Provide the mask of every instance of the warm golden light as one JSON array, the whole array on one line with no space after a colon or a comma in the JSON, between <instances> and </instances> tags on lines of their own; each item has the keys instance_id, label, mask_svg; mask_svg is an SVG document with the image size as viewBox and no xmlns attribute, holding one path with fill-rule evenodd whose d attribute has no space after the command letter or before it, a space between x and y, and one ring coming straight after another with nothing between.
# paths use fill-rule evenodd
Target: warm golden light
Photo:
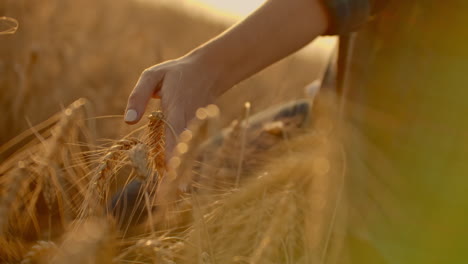
<instances>
[{"instance_id":1,"label":"warm golden light","mask_svg":"<svg viewBox=\"0 0 468 264\"><path fill-rule=\"evenodd\" d=\"M197 0L213 7L222 11L235 14L238 15L243 15L243 16L247 15L253 11L262 4L266 0Z\"/></svg>"}]
</instances>

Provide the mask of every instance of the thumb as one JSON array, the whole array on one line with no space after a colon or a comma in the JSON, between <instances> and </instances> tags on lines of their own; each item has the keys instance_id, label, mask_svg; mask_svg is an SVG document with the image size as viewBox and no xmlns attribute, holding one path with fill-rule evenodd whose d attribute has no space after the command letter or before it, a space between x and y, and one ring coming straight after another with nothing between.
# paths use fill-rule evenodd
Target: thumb
<instances>
[{"instance_id":1,"label":"thumb","mask_svg":"<svg viewBox=\"0 0 468 264\"><path fill-rule=\"evenodd\" d=\"M160 72L148 70L145 70L141 75L135 87L129 96L125 113L124 121L129 124L136 124L140 120L144 113L149 100L150 100L154 93L158 92L160 90L164 80L164 74Z\"/></svg>"}]
</instances>

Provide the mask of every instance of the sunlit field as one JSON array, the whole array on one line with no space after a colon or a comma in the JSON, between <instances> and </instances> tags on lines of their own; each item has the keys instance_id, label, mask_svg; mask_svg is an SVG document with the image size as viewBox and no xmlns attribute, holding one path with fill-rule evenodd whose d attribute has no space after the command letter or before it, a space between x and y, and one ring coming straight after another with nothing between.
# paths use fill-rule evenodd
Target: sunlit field
<instances>
[{"instance_id":1,"label":"sunlit field","mask_svg":"<svg viewBox=\"0 0 468 264\"><path fill-rule=\"evenodd\" d=\"M153 102L139 128L127 126L122 121L127 98L141 72L149 66L182 55L221 32L263 2L207 1L203 4L190 1L84 0L79 1L61 0L34 1L24 0L5 0L0 5L0 15L15 19L1 24L7 29L0 37L0 106L2 111L0 141L0 262L5 263L310 263L335 258L340 252L342 224L333 220L340 213L337 194L343 184L343 158L334 138L339 136L333 97L324 96L317 104L310 90L304 89L323 75L334 45L334 39L323 39L239 84L212 105L200 109L188 130L181 135L173 159L166 165L164 154L164 113L158 112L157 103Z\"/></svg>"},{"instance_id":2,"label":"sunlit field","mask_svg":"<svg viewBox=\"0 0 468 264\"><path fill-rule=\"evenodd\" d=\"M160 102L153 99L139 125L128 125L122 120L128 97L141 73L150 66L180 57L226 30L261 5L264 0L1 0L0 9L0 263L52 263L187 264L191 263L284 264L466 263L467 214L468 126L466 111L467 15L467 1L389 1L382 11L356 27L356 34L340 35L339 50L336 37L321 37L302 49L236 85L213 103L198 109L185 130L177 136L167 112L160 109ZM167 136L177 141L173 152L166 150ZM197 90L187 85L187 91Z\"/></svg>"}]
</instances>

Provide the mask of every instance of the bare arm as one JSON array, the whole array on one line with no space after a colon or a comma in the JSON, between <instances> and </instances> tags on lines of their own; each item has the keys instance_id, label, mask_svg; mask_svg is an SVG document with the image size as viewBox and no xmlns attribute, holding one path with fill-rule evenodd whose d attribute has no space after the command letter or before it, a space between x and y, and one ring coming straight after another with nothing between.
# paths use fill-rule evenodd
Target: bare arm
<instances>
[{"instance_id":1,"label":"bare arm","mask_svg":"<svg viewBox=\"0 0 468 264\"><path fill-rule=\"evenodd\" d=\"M189 56L195 56L208 65L212 65L221 71L217 73L223 87L230 87L247 78L275 62L298 50L310 42L316 37L325 32L327 25L326 16L318 0L269 0L264 5L251 15L222 34L193 51ZM226 91L216 91L220 94Z\"/></svg>"},{"instance_id":2,"label":"bare arm","mask_svg":"<svg viewBox=\"0 0 468 264\"><path fill-rule=\"evenodd\" d=\"M283 58L304 46L315 38L326 31L327 25L327 18L319 0L270 0L244 20L235 25L219 36L202 45L183 57L150 67L143 72L138 82L129 98L125 118L126 122L132 124L139 121L150 98L155 97L161 97L163 110L169 123L173 126L176 132L180 133L186 126L198 108L213 102L215 98L223 93L237 83L245 79L271 64ZM167 132L167 149L171 150L175 141Z\"/></svg>"}]
</instances>

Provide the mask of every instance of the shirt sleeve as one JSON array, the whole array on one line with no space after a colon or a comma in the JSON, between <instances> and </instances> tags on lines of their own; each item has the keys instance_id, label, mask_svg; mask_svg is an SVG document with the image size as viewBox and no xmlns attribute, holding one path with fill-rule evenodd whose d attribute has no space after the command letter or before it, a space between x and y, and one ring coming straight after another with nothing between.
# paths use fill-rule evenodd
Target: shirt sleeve
<instances>
[{"instance_id":1,"label":"shirt sleeve","mask_svg":"<svg viewBox=\"0 0 468 264\"><path fill-rule=\"evenodd\" d=\"M382 9L388 0L322 0L325 7L328 13L329 19L329 27L326 33L328 35L340 35L355 31L361 26L367 22Z\"/></svg>"}]
</instances>

